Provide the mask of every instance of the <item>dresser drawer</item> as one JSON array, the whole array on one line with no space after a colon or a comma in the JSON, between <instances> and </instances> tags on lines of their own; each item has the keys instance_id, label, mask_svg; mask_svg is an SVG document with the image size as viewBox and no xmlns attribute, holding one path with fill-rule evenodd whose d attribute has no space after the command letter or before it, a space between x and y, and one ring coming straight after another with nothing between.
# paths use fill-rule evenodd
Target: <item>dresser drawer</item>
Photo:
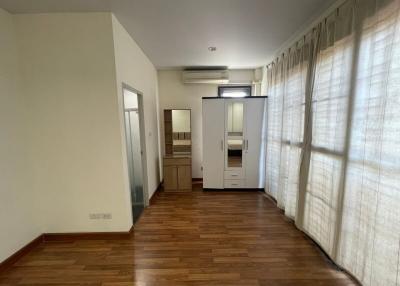
<instances>
[{"instance_id":1,"label":"dresser drawer","mask_svg":"<svg viewBox=\"0 0 400 286\"><path fill-rule=\"evenodd\" d=\"M191 158L164 158L164 166L174 166L187 165L191 165Z\"/></svg>"},{"instance_id":2,"label":"dresser drawer","mask_svg":"<svg viewBox=\"0 0 400 286\"><path fill-rule=\"evenodd\" d=\"M244 171L242 170L229 170L224 172L224 179L227 180L235 180L244 179Z\"/></svg>"},{"instance_id":3,"label":"dresser drawer","mask_svg":"<svg viewBox=\"0 0 400 286\"><path fill-rule=\"evenodd\" d=\"M244 180L225 180L224 183L224 188L233 188L231 189L240 188L244 188Z\"/></svg>"}]
</instances>

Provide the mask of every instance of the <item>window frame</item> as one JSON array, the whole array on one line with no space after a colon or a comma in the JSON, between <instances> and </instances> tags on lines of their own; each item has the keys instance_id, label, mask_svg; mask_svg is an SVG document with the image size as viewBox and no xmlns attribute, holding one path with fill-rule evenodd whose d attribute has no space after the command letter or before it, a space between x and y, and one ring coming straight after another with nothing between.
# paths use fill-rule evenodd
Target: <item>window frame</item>
<instances>
[{"instance_id":1,"label":"window frame","mask_svg":"<svg viewBox=\"0 0 400 286\"><path fill-rule=\"evenodd\" d=\"M225 90L234 90L243 91L249 94L244 97L239 97L237 98L242 98L251 97L252 95L252 85L220 85L222 86L218 86L218 97L225 98L231 98L227 96L222 96Z\"/></svg>"}]
</instances>

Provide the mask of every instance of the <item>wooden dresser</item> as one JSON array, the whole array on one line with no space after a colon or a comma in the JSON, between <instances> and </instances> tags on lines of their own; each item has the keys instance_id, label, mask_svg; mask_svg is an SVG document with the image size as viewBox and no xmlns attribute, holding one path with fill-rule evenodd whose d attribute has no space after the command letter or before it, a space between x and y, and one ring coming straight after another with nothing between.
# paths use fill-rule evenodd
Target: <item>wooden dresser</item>
<instances>
[{"instance_id":1,"label":"wooden dresser","mask_svg":"<svg viewBox=\"0 0 400 286\"><path fill-rule=\"evenodd\" d=\"M166 155L163 160L164 180L164 190L167 192L183 192L192 190L192 177L191 156L187 155Z\"/></svg>"}]
</instances>

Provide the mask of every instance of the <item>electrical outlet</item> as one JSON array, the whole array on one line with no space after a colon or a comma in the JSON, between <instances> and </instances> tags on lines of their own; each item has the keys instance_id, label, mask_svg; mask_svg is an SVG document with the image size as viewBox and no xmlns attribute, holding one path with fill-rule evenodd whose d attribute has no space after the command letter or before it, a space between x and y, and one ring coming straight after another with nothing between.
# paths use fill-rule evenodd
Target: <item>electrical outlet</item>
<instances>
[{"instance_id":1,"label":"electrical outlet","mask_svg":"<svg viewBox=\"0 0 400 286\"><path fill-rule=\"evenodd\" d=\"M103 219L107 219L108 220L112 219L112 214L110 213L107 213L103 214Z\"/></svg>"},{"instance_id":2,"label":"electrical outlet","mask_svg":"<svg viewBox=\"0 0 400 286\"><path fill-rule=\"evenodd\" d=\"M97 214L89 214L89 219L93 220L100 219L99 215Z\"/></svg>"},{"instance_id":3,"label":"electrical outlet","mask_svg":"<svg viewBox=\"0 0 400 286\"><path fill-rule=\"evenodd\" d=\"M94 220L108 220L112 219L112 214L110 213L92 213L94 214L89 214L89 219Z\"/></svg>"}]
</instances>

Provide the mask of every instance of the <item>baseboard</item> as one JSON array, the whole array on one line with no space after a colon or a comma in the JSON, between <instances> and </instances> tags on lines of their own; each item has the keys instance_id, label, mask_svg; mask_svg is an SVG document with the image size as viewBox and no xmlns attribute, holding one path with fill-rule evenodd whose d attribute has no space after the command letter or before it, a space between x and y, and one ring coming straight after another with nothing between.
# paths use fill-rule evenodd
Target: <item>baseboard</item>
<instances>
[{"instance_id":1,"label":"baseboard","mask_svg":"<svg viewBox=\"0 0 400 286\"><path fill-rule=\"evenodd\" d=\"M0 273L8 269L20 259L43 242L43 235L40 235L16 252L9 257L7 259L0 263Z\"/></svg>"},{"instance_id":2,"label":"baseboard","mask_svg":"<svg viewBox=\"0 0 400 286\"><path fill-rule=\"evenodd\" d=\"M126 232L92 232L84 233L86 232L76 233L47 233L43 234L43 242L65 241L84 240L107 240L122 239L126 239L130 238L133 232L133 225L130 230Z\"/></svg>"},{"instance_id":3,"label":"baseboard","mask_svg":"<svg viewBox=\"0 0 400 286\"><path fill-rule=\"evenodd\" d=\"M192 182L194 183L203 182L203 178L192 178ZM160 188L163 184L164 180L162 180L158 188Z\"/></svg>"},{"instance_id":4,"label":"baseboard","mask_svg":"<svg viewBox=\"0 0 400 286\"><path fill-rule=\"evenodd\" d=\"M153 194L149 201L149 205L153 205L156 199L157 195L161 190L162 186L162 182L160 182L157 188Z\"/></svg>"},{"instance_id":5,"label":"baseboard","mask_svg":"<svg viewBox=\"0 0 400 286\"><path fill-rule=\"evenodd\" d=\"M277 200L269 194L267 192L263 191L263 193L264 197L265 197L277 205Z\"/></svg>"},{"instance_id":6,"label":"baseboard","mask_svg":"<svg viewBox=\"0 0 400 286\"><path fill-rule=\"evenodd\" d=\"M225 188L221 189L211 188L203 188L203 191L211 192L215 191L220 192L259 192L264 189L254 188Z\"/></svg>"},{"instance_id":7,"label":"baseboard","mask_svg":"<svg viewBox=\"0 0 400 286\"><path fill-rule=\"evenodd\" d=\"M32 241L13 254L4 261L0 263L0 273L8 269L20 259L42 243L49 242L65 241L84 240L106 240L123 239L127 239L132 236L134 227L132 226L130 230L126 232L100 232L78 233L46 233L42 234Z\"/></svg>"}]
</instances>

